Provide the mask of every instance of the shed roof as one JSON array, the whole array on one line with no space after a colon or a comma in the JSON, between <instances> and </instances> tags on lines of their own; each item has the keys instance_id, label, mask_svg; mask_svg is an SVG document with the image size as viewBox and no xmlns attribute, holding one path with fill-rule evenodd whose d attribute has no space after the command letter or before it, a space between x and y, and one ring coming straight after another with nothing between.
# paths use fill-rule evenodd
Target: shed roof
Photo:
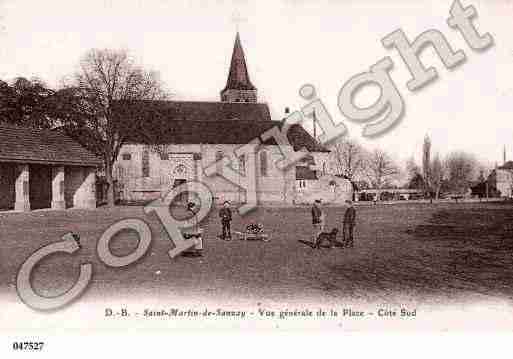
<instances>
[{"instance_id":1,"label":"shed roof","mask_svg":"<svg viewBox=\"0 0 513 359\"><path fill-rule=\"evenodd\" d=\"M101 165L101 160L66 135L60 130L40 130L36 129L2 124L0 127L0 162L35 163L60 164L64 165L95 166Z\"/></svg>"}]
</instances>

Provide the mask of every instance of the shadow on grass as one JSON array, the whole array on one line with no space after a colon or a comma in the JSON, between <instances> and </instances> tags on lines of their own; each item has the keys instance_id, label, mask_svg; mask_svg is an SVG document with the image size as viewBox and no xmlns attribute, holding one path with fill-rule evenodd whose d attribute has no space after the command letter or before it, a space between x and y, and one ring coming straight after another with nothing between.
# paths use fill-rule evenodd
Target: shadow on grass
<instances>
[{"instance_id":1,"label":"shadow on grass","mask_svg":"<svg viewBox=\"0 0 513 359\"><path fill-rule=\"evenodd\" d=\"M413 292L423 295L456 295L469 292L513 298L513 208L501 206L496 208L454 208L441 210L434 213L427 223L420 224L406 231L413 241L418 241L419 246L387 259L381 257L354 264L343 264L332 266L331 270L335 275L351 279L355 290L371 293L376 291Z\"/></svg>"}]
</instances>

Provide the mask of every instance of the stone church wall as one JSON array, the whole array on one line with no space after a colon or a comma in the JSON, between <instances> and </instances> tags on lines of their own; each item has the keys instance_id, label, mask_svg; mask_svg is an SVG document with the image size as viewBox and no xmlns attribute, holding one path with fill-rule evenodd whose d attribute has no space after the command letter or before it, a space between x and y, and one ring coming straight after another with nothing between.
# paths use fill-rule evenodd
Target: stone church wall
<instances>
[{"instance_id":1,"label":"stone church wall","mask_svg":"<svg viewBox=\"0 0 513 359\"><path fill-rule=\"evenodd\" d=\"M202 170L202 166L206 166L216 161L218 151L229 156L239 145L210 144L206 145L171 145L159 149L167 154L168 159L162 159L160 154L153 149L137 144L130 144L123 147L114 168L114 177L118 180L121 199L128 201L143 201L157 198L172 188L176 180L198 180L206 184L212 190L215 202L222 202L226 200L234 202L245 202L245 191L221 176L213 176L207 177ZM281 152L277 146L261 146L256 156L257 194L257 200L261 203L293 203L295 191L295 170L293 166L287 171L280 171L275 164L281 157ZM260 151L265 151L267 158L267 176L262 176L261 156ZM143 176L143 152L148 150L149 168L146 173L147 177ZM247 172L249 170L250 160L246 159ZM238 169L238 160L233 166ZM126 159L129 154L131 159Z\"/></svg>"}]
</instances>

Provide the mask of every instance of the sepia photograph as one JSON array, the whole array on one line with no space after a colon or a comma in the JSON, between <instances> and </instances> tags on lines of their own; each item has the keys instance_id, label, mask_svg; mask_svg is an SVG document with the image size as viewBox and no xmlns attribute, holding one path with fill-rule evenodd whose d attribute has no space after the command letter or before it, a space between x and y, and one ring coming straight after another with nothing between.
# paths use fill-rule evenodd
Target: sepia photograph
<instances>
[{"instance_id":1,"label":"sepia photograph","mask_svg":"<svg viewBox=\"0 0 513 359\"><path fill-rule=\"evenodd\" d=\"M0 337L5 333L7 357L23 352L48 352L56 350L57 339L42 339L45 334L150 333L197 332L270 333L300 331L341 333L411 333L511 332L513 324L513 42L510 34L513 5L511 0L264 0L108 0L70 1L0 0ZM125 338L127 352L136 341Z\"/></svg>"}]
</instances>

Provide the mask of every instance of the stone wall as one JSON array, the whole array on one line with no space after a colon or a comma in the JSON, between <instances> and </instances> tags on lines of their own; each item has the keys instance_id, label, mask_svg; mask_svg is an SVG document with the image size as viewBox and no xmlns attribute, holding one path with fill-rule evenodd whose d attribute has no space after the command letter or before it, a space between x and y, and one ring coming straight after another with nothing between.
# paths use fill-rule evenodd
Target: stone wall
<instances>
[{"instance_id":1,"label":"stone wall","mask_svg":"<svg viewBox=\"0 0 513 359\"><path fill-rule=\"evenodd\" d=\"M306 188L296 192L294 203L299 204L312 204L317 199L321 199L323 203L330 204L342 204L347 200L351 200L353 196L353 190L352 185L349 180L348 180L328 174L320 177L319 180L309 180Z\"/></svg>"},{"instance_id":2,"label":"stone wall","mask_svg":"<svg viewBox=\"0 0 513 359\"><path fill-rule=\"evenodd\" d=\"M77 200L79 195L78 192L84 180L84 170L80 167L65 167L65 174L64 178L65 188L64 194L65 198L65 203L67 208L72 208Z\"/></svg>"},{"instance_id":3,"label":"stone wall","mask_svg":"<svg viewBox=\"0 0 513 359\"><path fill-rule=\"evenodd\" d=\"M65 166L64 186L65 185L64 197L67 208L87 208L89 209L96 208L96 179L95 168L90 167Z\"/></svg>"},{"instance_id":4,"label":"stone wall","mask_svg":"<svg viewBox=\"0 0 513 359\"><path fill-rule=\"evenodd\" d=\"M206 184L212 191L216 202L221 202L227 200L235 202L245 202L245 191L237 185L220 176L213 176L207 177L202 168L216 162L217 153L221 152L226 155L231 155L239 145L224 145L220 144L198 145L170 145L159 150L167 155L169 159L162 159L160 154L153 150L149 150L149 177L142 177L142 153L149 149L144 145L129 144L123 147L114 168L114 175L120 185L121 198L128 201L137 201L154 199L172 188L175 179L197 180ZM254 164L256 176L257 200L263 203L269 202L292 203L294 198L295 186L295 170L293 166L286 171L279 170L276 166L276 162L282 158L281 153L278 146L261 146L255 156ZM261 152L265 152L267 159L267 173L262 173ZM246 158L246 173L250 172L251 159ZM238 169L238 160L232 163L233 169ZM236 182L241 183L245 179L242 173L239 178ZM184 171L177 171L177 166L182 166ZM129 154L131 159L122 159Z\"/></svg>"}]
</instances>

